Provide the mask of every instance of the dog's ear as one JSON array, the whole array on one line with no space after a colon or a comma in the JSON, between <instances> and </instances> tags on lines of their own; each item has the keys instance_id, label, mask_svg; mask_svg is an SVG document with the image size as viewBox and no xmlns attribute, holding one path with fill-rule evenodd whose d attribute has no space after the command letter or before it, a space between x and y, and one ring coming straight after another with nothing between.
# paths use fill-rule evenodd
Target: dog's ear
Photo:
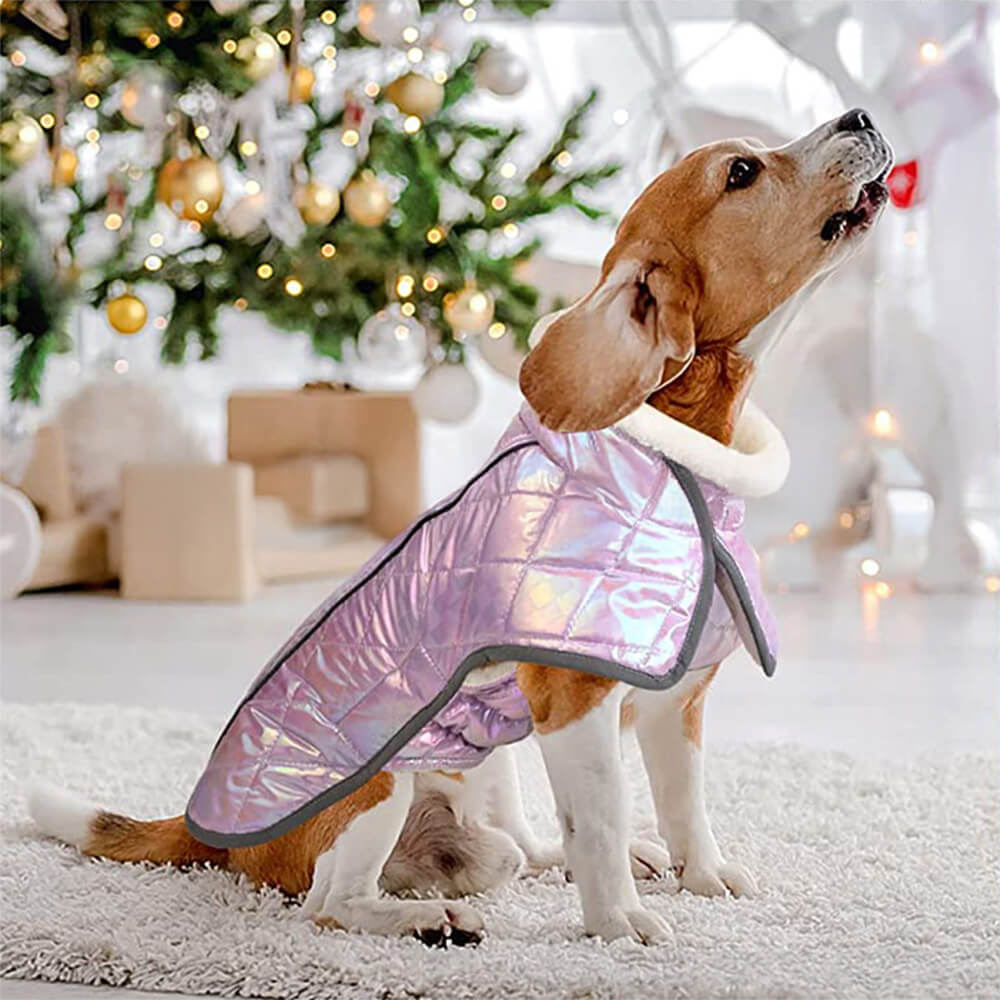
<instances>
[{"instance_id":1,"label":"dog's ear","mask_svg":"<svg viewBox=\"0 0 1000 1000\"><path fill-rule=\"evenodd\" d=\"M682 263L663 254L638 254L634 251L612 262L610 254L599 284L573 307L558 315L544 331L544 335L525 360L520 370L520 387L525 397L547 428L568 432L606 428L637 408L653 391L682 372L694 355L695 343L693 313L696 300L696 285Z\"/></svg>"}]
</instances>

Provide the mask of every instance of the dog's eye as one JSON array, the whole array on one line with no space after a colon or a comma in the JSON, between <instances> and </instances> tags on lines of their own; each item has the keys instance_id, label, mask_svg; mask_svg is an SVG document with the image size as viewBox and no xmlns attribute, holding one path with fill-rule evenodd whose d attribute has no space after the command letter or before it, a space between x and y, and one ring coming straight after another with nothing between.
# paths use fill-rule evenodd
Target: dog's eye
<instances>
[{"instance_id":1,"label":"dog's eye","mask_svg":"<svg viewBox=\"0 0 1000 1000\"><path fill-rule=\"evenodd\" d=\"M757 177L761 169L761 162L754 159L739 157L731 163L727 179L726 190L744 189L750 186Z\"/></svg>"}]
</instances>

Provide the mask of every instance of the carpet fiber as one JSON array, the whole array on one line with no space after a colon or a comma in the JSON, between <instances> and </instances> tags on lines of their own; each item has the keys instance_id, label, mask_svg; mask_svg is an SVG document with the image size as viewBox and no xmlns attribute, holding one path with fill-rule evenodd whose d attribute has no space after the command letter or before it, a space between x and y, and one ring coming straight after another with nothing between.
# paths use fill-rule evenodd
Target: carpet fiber
<instances>
[{"instance_id":1,"label":"carpet fiber","mask_svg":"<svg viewBox=\"0 0 1000 1000\"><path fill-rule=\"evenodd\" d=\"M718 837L731 858L747 863L759 877L763 893L756 900L704 899L675 893L670 881L643 887L646 903L667 916L675 929L675 944L650 949L627 941L607 945L583 937L575 890L555 870L473 901L485 918L488 937L478 949L429 950L414 940L388 940L317 929L299 919L296 904L214 870L183 871L83 859L72 849L36 837L26 815L22 782L26 775L40 775L108 806L143 818L179 812L217 734L217 723L198 716L113 707L5 705L3 709L3 801L0 897L3 919L0 971L4 976L230 996L304 998L604 997L995 996L1000 992L1000 893L997 882L997 762L969 756L875 767L841 755L773 745L710 748L708 789ZM527 744L521 757L532 819L538 829L552 836L554 821L536 747ZM651 824L647 790L636 781L636 826L647 830Z\"/></svg>"}]
</instances>

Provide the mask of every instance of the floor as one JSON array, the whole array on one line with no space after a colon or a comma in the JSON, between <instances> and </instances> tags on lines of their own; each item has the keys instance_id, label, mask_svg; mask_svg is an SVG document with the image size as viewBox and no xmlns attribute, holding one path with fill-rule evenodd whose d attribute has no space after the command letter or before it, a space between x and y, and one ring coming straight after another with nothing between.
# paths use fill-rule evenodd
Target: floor
<instances>
[{"instance_id":1,"label":"floor","mask_svg":"<svg viewBox=\"0 0 1000 1000\"><path fill-rule=\"evenodd\" d=\"M708 736L736 742L759 740L789 741L861 755L903 758L926 752L964 751L996 754L997 743L999 601L988 595L901 595L878 601L873 594L845 593L836 599L820 594L779 595L771 599L783 632L778 672L769 680L743 655L736 657L714 685L708 711ZM189 709L217 715L221 724L263 663L296 625L330 590L329 581L274 587L253 603L241 606L127 603L108 593L34 595L0 606L0 701L117 703ZM0 997L21 1000L152 996L126 991L7 981L0 983Z\"/></svg>"}]
</instances>

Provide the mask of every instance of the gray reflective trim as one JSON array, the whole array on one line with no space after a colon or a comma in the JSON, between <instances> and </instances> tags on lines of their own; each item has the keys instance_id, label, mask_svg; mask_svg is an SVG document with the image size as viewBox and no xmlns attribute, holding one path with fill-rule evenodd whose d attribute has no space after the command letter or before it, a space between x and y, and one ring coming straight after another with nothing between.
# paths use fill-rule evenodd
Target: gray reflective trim
<instances>
[{"instance_id":1,"label":"gray reflective trim","mask_svg":"<svg viewBox=\"0 0 1000 1000\"><path fill-rule=\"evenodd\" d=\"M565 667L627 683L647 690L665 690L677 683L686 673L697 648L711 604L715 581L715 536L710 514L694 476L684 467L666 460L693 510L702 545L703 573L688 629L673 667L666 675L658 677L597 657L515 644L484 647L468 655L435 698L419 710L360 768L275 823L261 830L224 834L201 828L186 810L185 821L188 831L200 842L216 848L245 847L264 843L288 832L366 783L450 702L472 670L492 663L512 660L548 666ZM400 551L422 525L453 506L475 480L471 480L452 503L424 515L377 567L330 608L320 621L325 621L336 607ZM501 454L479 474L484 474L503 458L527 445L522 444ZM227 730L243 706L259 688L259 683L243 700L227 726ZM320 626L318 622L289 653L294 652ZM267 677L280 667L279 662Z\"/></svg>"},{"instance_id":2,"label":"gray reflective trim","mask_svg":"<svg viewBox=\"0 0 1000 1000\"><path fill-rule=\"evenodd\" d=\"M714 548L717 567L724 572L734 593L731 594L721 577L718 582L720 591L726 601L734 621L738 625L740 620L738 616L741 612L751 635L756 652L755 658L762 668L766 676L771 677L776 669L776 661L768 645L766 635L757 615L747 586L737 562L718 537L714 537ZM746 646L746 637L741 635Z\"/></svg>"}]
</instances>

